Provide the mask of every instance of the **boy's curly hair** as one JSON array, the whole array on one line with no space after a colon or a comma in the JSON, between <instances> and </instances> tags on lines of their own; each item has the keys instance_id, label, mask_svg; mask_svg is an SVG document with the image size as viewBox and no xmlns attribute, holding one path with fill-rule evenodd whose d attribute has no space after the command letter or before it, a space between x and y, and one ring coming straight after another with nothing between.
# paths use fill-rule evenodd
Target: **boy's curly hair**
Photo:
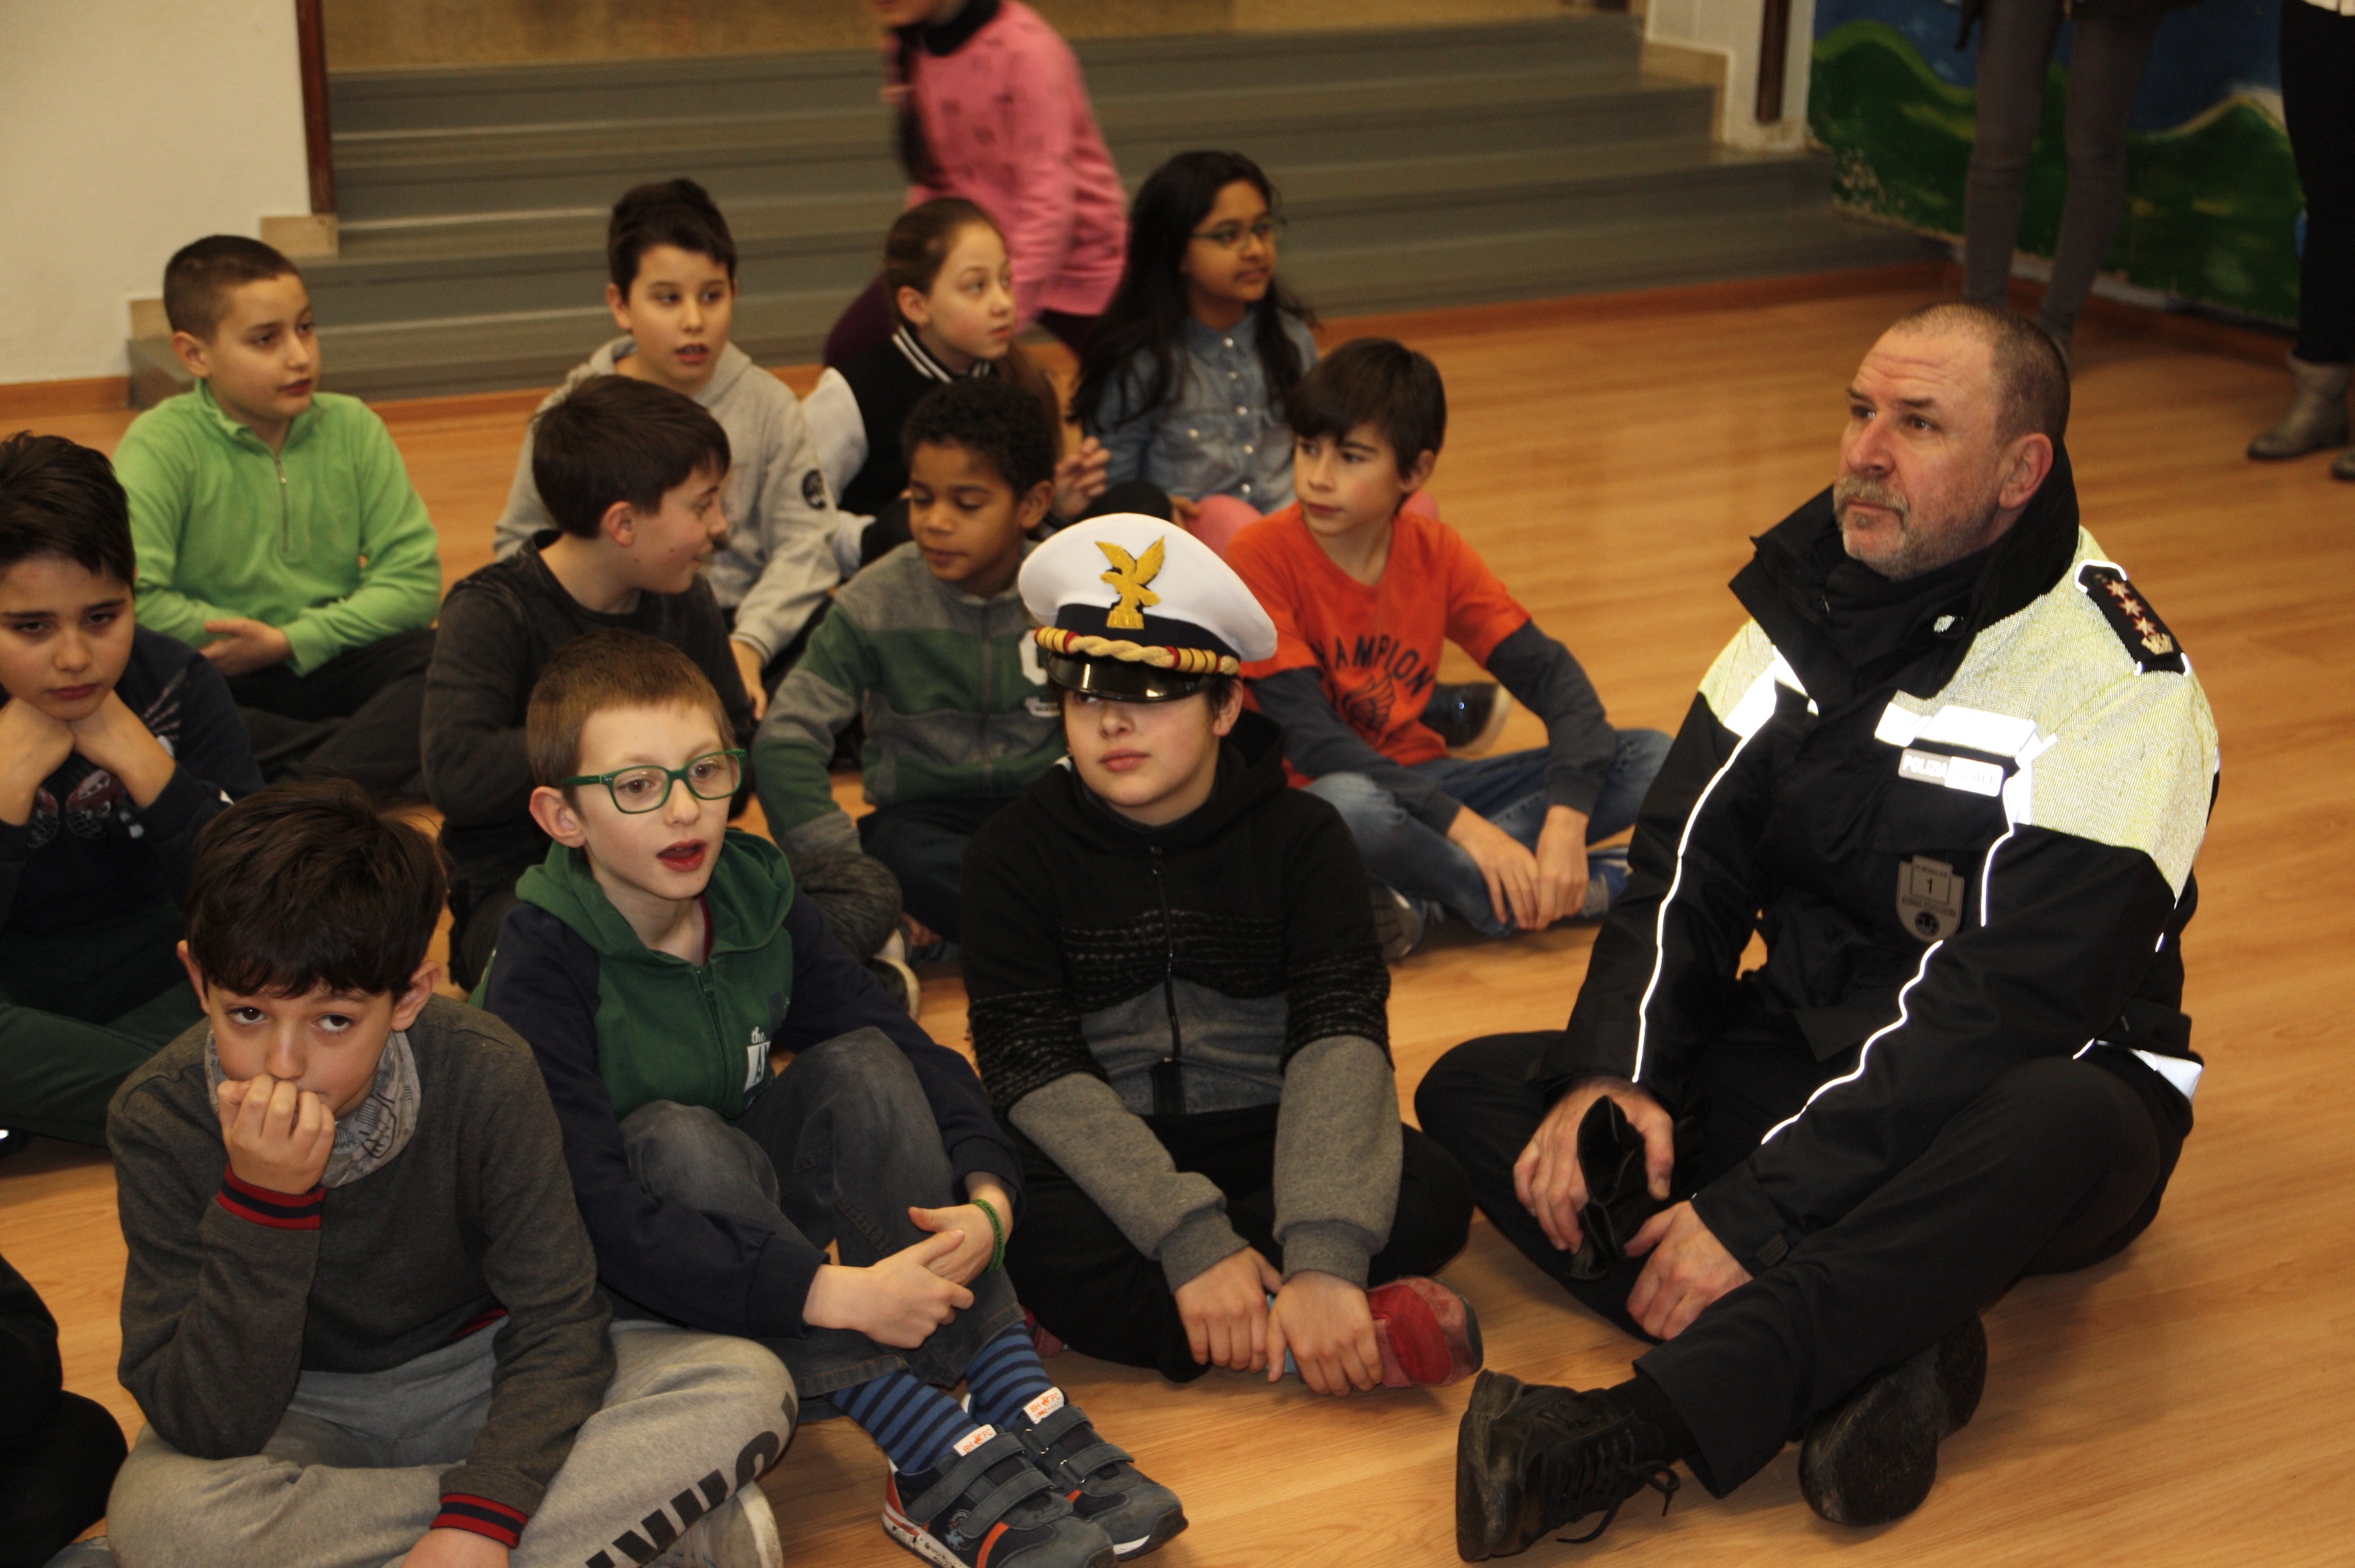
<instances>
[{"instance_id":1,"label":"boy's curly hair","mask_svg":"<svg viewBox=\"0 0 2355 1568\"><path fill-rule=\"evenodd\" d=\"M1036 397L997 376L961 378L926 395L912 410L903 426L901 451L911 458L919 445L952 445L963 448L986 463L1020 497L1043 482L1052 479L1060 454L1059 432Z\"/></svg>"}]
</instances>

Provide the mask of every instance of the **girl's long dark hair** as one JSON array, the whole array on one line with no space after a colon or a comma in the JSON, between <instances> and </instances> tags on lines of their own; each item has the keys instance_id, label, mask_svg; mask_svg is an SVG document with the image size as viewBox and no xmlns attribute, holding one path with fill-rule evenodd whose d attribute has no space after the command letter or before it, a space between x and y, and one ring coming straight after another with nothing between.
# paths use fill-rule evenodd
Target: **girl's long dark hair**
<instances>
[{"instance_id":1,"label":"girl's long dark hair","mask_svg":"<svg viewBox=\"0 0 2355 1568\"><path fill-rule=\"evenodd\" d=\"M1179 266L1193 233L1215 206L1220 191L1238 180L1252 184L1274 209L1277 195L1256 162L1237 152L1193 151L1172 157L1146 180L1132 204L1126 261L1117 292L1092 330L1073 395L1073 413L1091 433L1102 433L1103 411L1115 391L1123 392L1133 419L1156 412L1176 400L1185 370L1184 333L1190 308ZM1313 324L1314 314L1273 277L1256 317L1254 346L1278 408L1303 374L1300 353L1284 329L1284 315Z\"/></svg>"}]
</instances>

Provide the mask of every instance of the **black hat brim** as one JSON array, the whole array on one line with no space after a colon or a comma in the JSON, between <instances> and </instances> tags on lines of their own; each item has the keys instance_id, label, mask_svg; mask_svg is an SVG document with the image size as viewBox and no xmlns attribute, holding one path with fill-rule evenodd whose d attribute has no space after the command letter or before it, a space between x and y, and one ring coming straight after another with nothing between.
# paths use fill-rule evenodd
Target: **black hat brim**
<instances>
[{"instance_id":1,"label":"black hat brim","mask_svg":"<svg viewBox=\"0 0 2355 1568\"><path fill-rule=\"evenodd\" d=\"M1213 677L1207 674L1182 674L1140 662L1046 653L1043 661L1046 672L1054 684L1080 694L1114 701L1147 703L1178 700L1199 691Z\"/></svg>"}]
</instances>

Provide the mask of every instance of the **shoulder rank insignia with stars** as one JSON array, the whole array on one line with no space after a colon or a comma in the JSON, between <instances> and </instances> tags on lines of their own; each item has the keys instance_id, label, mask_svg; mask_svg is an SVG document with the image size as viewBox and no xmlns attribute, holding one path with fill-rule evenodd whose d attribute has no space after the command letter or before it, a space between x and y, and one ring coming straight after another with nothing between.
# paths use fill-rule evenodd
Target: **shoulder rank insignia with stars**
<instances>
[{"instance_id":1,"label":"shoulder rank insignia with stars","mask_svg":"<svg viewBox=\"0 0 2355 1568\"><path fill-rule=\"evenodd\" d=\"M2076 572L2076 584L2099 609L2142 673L2164 672L2184 674L2188 667L2181 647L2169 628L2117 567L2105 562L2087 561Z\"/></svg>"},{"instance_id":2,"label":"shoulder rank insignia with stars","mask_svg":"<svg viewBox=\"0 0 2355 1568\"><path fill-rule=\"evenodd\" d=\"M1160 597L1147 586L1159 573L1165 562L1165 540L1158 539L1139 558L1132 557L1125 549L1103 539L1096 542L1113 568L1101 574L1102 581L1115 589L1119 601L1106 617L1106 627L1135 631L1144 627L1143 609L1160 603Z\"/></svg>"}]
</instances>

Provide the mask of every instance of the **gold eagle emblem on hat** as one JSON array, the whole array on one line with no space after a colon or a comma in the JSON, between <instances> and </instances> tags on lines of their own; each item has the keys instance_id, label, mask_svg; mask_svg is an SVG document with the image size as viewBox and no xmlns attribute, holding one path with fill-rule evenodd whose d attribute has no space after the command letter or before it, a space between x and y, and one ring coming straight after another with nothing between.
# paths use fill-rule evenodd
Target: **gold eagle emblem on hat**
<instances>
[{"instance_id":1,"label":"gold eagle emblem on hat","mask_svg":"<svg viewBox=\"0 0 2355 1568\"><path fill-rule=\"evenodd\" d=\"M1157 575L1165 564L1165 539L1158 538L1141 558L1134 557L1119 545L1100 539L1095 542L1113 568L1101 574L1101 581L1114 588L1119 601L1107 616L1106 627L1137 631L1145 626L1142 609L1160 603L1160 597L1147 586Z\"/></svg>"}]
</instances>

